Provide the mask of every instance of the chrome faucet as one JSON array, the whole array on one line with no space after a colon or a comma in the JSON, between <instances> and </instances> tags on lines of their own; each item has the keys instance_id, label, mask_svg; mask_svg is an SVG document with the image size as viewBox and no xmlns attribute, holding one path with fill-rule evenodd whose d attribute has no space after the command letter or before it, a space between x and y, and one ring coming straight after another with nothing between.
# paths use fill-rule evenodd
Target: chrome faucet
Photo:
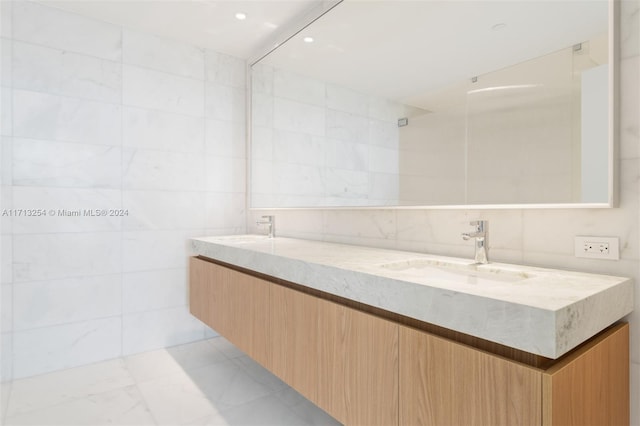
<instances>
[{"instance_id":1,"label":"chrome faucet","mask_svg":"<svg viewBox=\"0 0 640 426\"><path fill-rule=\"evenodd\" d=\"M259 220L255 223L259 226L262 225L267 225L268 227L268 237L270 238L274 238L275 236L275 216L271 215L267 215L269 216L262 216L263 220Z\"/></svg>"},{"instance_id":2,"label":"chrome faucet","mask_svg":"<svg viewBox=\"0 0 640 426\"><path fill-rule=\"evenodd\" d=\"M468 240L475 237L475 263L484 264L489 263L488 258L488 221L480 220L475 221L471 221L470 225L475 227L475 232L466 233L462 233L463 240Z\"/></svg>"}]
</instances>

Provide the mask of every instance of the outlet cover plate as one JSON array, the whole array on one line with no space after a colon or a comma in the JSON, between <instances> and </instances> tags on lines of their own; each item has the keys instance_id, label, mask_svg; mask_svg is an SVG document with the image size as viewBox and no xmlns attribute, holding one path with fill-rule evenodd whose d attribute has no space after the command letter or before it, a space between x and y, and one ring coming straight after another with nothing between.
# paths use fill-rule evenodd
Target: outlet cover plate
<instances>
[{"instance_id":1,"label":"outlet cover plate","mask_svg":"<svg viewBox=\"0 0 640 426\"><path fill-rule=\"evenodd\" d=\"M575 257L598 259L615 260L619 260L619 238L615 237L583 236L575 236Z\"/></svg>"}]
</instances>

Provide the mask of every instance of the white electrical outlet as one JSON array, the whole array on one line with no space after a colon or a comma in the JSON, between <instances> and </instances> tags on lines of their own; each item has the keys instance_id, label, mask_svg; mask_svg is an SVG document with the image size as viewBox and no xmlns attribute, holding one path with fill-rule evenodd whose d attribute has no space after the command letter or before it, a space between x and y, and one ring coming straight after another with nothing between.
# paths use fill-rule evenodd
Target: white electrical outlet
<instances>
[{"instance_id":1,"label":"white electrical outlet","mask_svg":"<svg viewBox=\"0 0 640 426\"><path fill-rule=\"evenodd\" d=\"M619 260L619 239L615 237L577 236L575 238L575 256L577 257L612 260Z\"/></svg>"}]
</instances>

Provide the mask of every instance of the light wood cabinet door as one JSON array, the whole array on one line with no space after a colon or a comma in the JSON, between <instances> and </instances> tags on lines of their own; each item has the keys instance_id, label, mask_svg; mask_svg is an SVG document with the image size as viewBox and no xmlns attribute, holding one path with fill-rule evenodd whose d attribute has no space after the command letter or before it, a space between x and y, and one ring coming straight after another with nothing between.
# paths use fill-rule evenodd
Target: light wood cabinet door
<instances>
[{"instance_id":1,"label":"light wood cabinet door","mask_svg":"<svg viewBox=\"0 0 640 426\"><path fill-rule=\"evenodd\" d=\"M400 390L399 397L401 425L483 425L492 426L541 425L542 373L533 368L404 326L400 326Z\"/></svg>"},{"instance_id":2,"label":"light wood cabinet door","mask_svg":"<svg viewBox=\"0 0 640 426\"><path fill-rule=\"evenodd\" d=\"M544 425L601 426L630 425L629 378L629 324L625 323L613 327L567 355L543 374L544 404Z\"/></svg>"},{"instance_id":3,"label":"light wood cabinet door","mask_svg":"<svg viewBox=\"0 0 640 426\"><path fill-rule=\"evenodd\" d=\"M319 360L318 369L319 377L318 404L339 421L346 425L389 426L398 424L398 324L331 302L319 300Z\"/></svg>"},{"instance_id":4,"label":"light wood cabinet door","mask_svg":"<svg viewBox=\"0 0 640 426\"><path fill-rule=\"evenodd\" d=\"M277 285L272 285L270 292L271 332L271 366L272 372L310 400L317 403L318 361L318 341L317 337L318 319L318 299L312 296Z\"/></svg>"},{"instance_id":5,"label":"light wood cabinet door","mask_svg":"<svg viewBox=\"0 0 640 426\"><path fill-rule=\"evenodd\" d=\"M271 286L270 282L209 262L193 257L190 262L190 308L192 314L208 325L258 362L268 367L270 358L269 347L269 291Z\"/></svg>"}]
</instances>

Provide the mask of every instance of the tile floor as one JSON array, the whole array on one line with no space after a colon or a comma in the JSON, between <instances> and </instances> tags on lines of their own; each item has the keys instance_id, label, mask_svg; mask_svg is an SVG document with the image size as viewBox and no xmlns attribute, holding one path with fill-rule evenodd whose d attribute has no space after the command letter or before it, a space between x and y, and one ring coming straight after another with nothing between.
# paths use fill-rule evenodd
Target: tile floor
<instances>
[{"instance_id":1,"label":"tile floor","mask_svg":"<svg viewBox=\"0 0 640 426\"><path fill-rule=\"evenodd\" d=\"M11 425L138 425L275 425L281 426L340 425L336 421L241 352L222 337L202 341L24 379L2 384L2 424Z\"/></svg>"}]
</instances>

